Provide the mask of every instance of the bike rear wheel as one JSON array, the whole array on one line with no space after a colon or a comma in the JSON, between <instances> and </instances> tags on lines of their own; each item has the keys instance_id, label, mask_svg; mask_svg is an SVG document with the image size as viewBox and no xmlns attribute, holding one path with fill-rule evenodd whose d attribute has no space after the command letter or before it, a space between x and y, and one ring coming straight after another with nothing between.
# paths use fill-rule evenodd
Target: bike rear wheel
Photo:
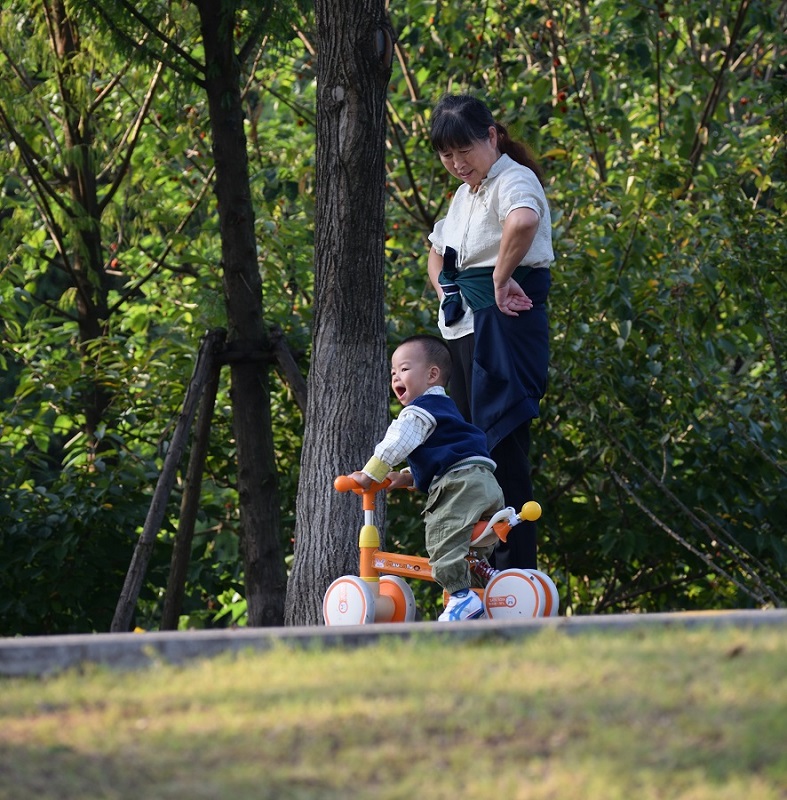
<instances>
[{"instance_id":1,"label":"bike rear wheel","mask_svg":"<svg viewBox=\"0 0 787 800\"><path fill-rule=\"evenodd\" d=\"M526 570L512 568L498 573L489 581L484 594L484 605L487 617L494 619L518 620L543 616L546 600L542 584Z\"/></svg>"}]
</instances>

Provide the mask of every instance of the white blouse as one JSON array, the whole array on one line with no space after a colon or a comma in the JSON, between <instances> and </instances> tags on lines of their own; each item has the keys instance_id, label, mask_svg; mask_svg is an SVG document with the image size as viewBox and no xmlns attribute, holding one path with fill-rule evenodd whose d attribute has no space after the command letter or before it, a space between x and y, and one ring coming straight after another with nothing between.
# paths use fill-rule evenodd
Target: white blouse
<instances>
[{"instance_id":1,"label":"white blouse","mask_svg":"<svg viewBox=\"0 0 787 800\"><path fill-rule=\"evenodd\" d=\"M469 185L463 183L457 190L446 216L437 222L429 238L436 251L442 255L446 246L452 246L457 252L457 266L459 270L481 267L494 267L499 251L505 219L512 210L523 207L532 209L539 216L539 224L532 244L521 263L534 268L547 268L554 259L550 210L543 188L533 171L504 154L494 164L476 192L471 192ZM463 300L464 317L450 327L445 326L441 307L438 323L444 339L455 339L473 332L473 312Z\"/></svg>"}]
</instances>

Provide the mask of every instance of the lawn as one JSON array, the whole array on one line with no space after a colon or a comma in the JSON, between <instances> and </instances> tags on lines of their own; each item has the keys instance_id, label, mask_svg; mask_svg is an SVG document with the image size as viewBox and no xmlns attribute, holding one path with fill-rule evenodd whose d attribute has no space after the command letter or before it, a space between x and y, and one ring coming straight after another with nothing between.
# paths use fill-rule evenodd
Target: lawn
<instances>
[{"instance_id":1,"label":"lawn","mask_svg":"<svg viewBox=\"0 0 787 800\"><path fill-rule=\"evenodd\" d=\"M47 678L0 678L0 800L198 800L277 800L322 798L557 800L783 800L787 797L787 632L782 628L641 628L568 633L552 628L516 641L489 639L465 643L425 634L408 640L391 639L355 649L277 647L265 652L245 652L177 666L161 663L131 672L91 666Z\"/></svg>"}]
</instances>

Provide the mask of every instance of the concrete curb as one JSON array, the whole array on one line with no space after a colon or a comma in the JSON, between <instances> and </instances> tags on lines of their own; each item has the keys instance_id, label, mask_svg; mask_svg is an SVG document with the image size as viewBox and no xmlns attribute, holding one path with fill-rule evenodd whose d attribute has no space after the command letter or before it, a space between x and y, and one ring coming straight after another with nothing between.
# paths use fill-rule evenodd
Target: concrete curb
<instances>
[{"instance_id":1,"label":"concrete curb","mask_svg":"<svg viewBox=\"0 0 787 800\"><path fill-rule=\"evenodd\" d=\"M569 634L576 634L592 630L623 630L635 628L672 627L746 627L775 626L787 629L787 609L763 610L721 611L545 618L517 622L488 620L440 625L424 622L343 627L257 628L163 632L0 638L0 676L46 676L92 663L119 669L143 668L161 662L177 664L196 659L213 657L220 654L253 650L264 651L281 645L293 648L322 647L356 647L370 645L384 639L408 639L436 635L460 641L516 640L550 628Z\"/></svg>"}]
</instances>

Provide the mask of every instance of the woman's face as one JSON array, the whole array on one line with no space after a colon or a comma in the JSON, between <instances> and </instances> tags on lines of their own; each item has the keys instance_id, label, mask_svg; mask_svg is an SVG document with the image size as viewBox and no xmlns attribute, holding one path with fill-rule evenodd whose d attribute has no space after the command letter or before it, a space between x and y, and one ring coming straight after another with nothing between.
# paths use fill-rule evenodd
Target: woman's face
<instances>
[{"instance_id":1,"label":"woman's face","mask_svg":"<svg viewBox=\"0 0 787 800\"><path fill-rule=\"evenodd\" d=\"M477 187L487 175L492 166L500 156L497 146L497 132L495 126L490 126L488 138L476 141L470 145L463 147L438 151L442 164L451 175L473 187Z\"/></svg>"}]
</instances>

